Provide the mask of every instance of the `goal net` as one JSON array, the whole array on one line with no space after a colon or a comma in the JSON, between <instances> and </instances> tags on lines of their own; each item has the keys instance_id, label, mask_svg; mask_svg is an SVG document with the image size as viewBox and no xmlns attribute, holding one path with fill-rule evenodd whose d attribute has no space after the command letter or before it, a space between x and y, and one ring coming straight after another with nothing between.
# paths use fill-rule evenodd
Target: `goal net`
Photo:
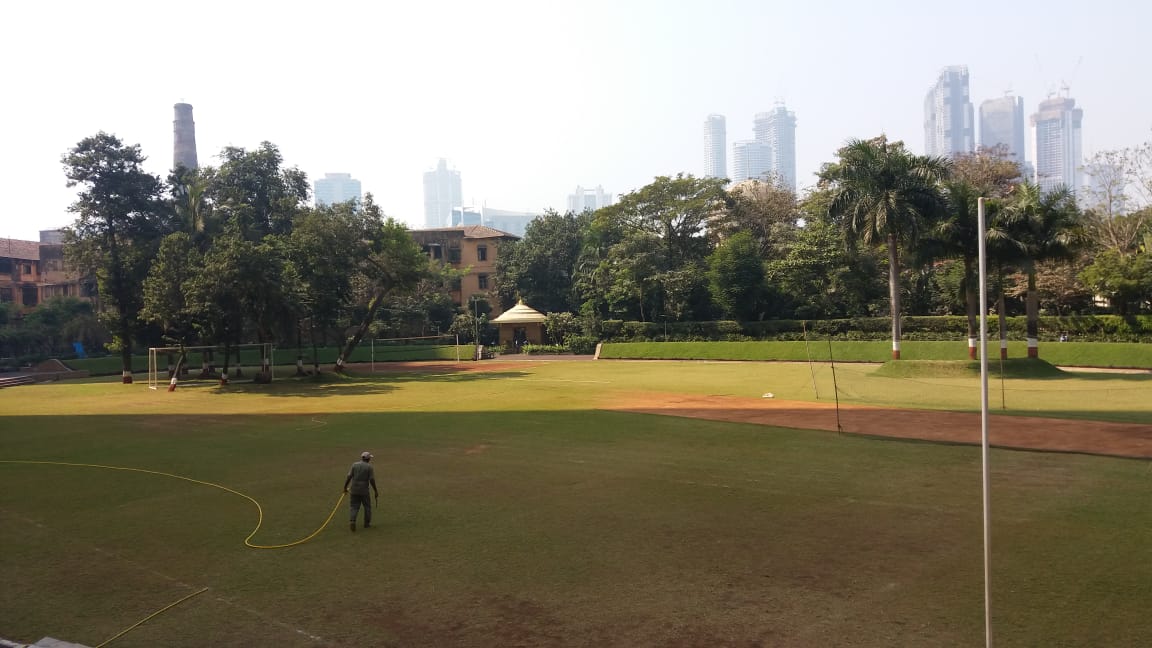
<instances>
[{"instance_id":1,"label":"goal net","mask_svg":"<svg viewBox=\"0 0 1152 648\"><path fill-rule=\"evenodd\" d=\"M371 344L371 367L374 373L377 363L405 361L449 360L459 362L461 355L459 340L457 335L444 335L372 339Z\"/></svg>"},{"instance_id":2,"label":"goal net","mask_svg":"<svg viewBox=\"0 0 1152 648\"><path fill-rule=\"evenodd\" d=\"M248 380L252 382L270 382L274 376L274 345L269 343L229 345L226 358L224 346L151 347L148 354L148 388L156 391L162 383L167 384L167 391L173 391L181 381L209 381L220 384L227 384L236 380ZM181 354L185 357L184 363L180 365ZM180 364L179 375L176 369Z\"/></svg>"}]
</instances>

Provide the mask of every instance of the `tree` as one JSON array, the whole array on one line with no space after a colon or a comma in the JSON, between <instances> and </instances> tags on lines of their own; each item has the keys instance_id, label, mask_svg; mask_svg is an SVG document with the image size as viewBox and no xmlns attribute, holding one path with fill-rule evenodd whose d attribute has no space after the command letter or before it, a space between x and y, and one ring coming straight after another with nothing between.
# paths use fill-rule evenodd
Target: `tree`
<instances>
[{"instance_id":1,"label":"tree","mask_svg":"<svg viewBox=\"0 0 1152 648\"><path fill-rule=\"evenodd\" d=\"M875 251L861 246L827 218L827 205L818 200L819 205L811 205L817 212L809 214L782 257L768 260L765 265L768 294L767 316L818 319L870 316L882 311L885 288L881 260Z\"/></svg>"},{"instance_id":2,"label":"tree","mask_svg":"<svg viewBox=\"0 0 1152 648\"><path fill-rule=\"evenodd\" d=\"M1152 302L1152 254L1142 253L1125 255L1113 250L1105 250L1098 254L1093 262L1080 273L1080 278L1098 294L1107 298L1114 311L1119 315L1128 315L1134 310L1140 310L1144 304Z\"/></svg>"},{"instance_id":3,"label":"tree","mask_svg":"<svg viewBox=\"0 0 1152 648\"><path fill-rule=\"evenodd\" d=\"M833 188L834 194L829 208L831 216L840 220L848 232L872 246L887 246L889 265L889 292L892 329L893 359L900 359L900 311L899 253L901 243L915 243L921 231L945 209L945 202L938 183L948 174L949 164L946 159L912 155L901 142L890 143L882 136L871 140L853 140L838 152L840 162L827 166L821 173L821 179Z\"/></svg>"},{"instance_id":4,"label":"tree","mask_svg":"<svg viewBox=\"0 0 1152 648\"><path fill-rule=\"evenodd\" d=\"M976 152L961 154L953 159L949 176L951 180L968 186L975 196L990 198L1001 198L1010 194L1018 184L1024 181L1020 161L1011 159L1011 154L1006 144L999 144L992 147L979 147Z\"/></svg>"},{"instance_id":5,"label":"tree","mask_svg":"<svg viewBox=\"0 0 1152 648\"><path fill-rule=\"evenodd\" d=\"M367 301L362 308L362 317L347 338L336 363L336 371L342 372L349 357L372 325L378 311L388 297L411 291L427 273L428 261L403 224L391 219L384 220L382 213L377 206L365 204L364 212L369 228L366 240L369 250L358 269L366 289Z\"/></svg>"},{"instance_id":6,"label":"tree","mask_svg":"<svg viewBox=\"0 0 1152 648\"><path fill-rule=\"evenodd\" d=\"M1004 211L1009 228L1015 230L1014 239L1020 253L1020 265L1028 280L1025 305L1027 325L1028 357L1039 357L1039 299L1037 289L1037 263L1055 260L1072 261L1084 243L1080 222L1080 215L1073 194L1065 187L1043 193L1038 185L1025 181L1015 189Z\"/></svg>"},{"instance_id":7,"label":"tree","mask_svg":"<svg viewBox=\"0 0 1152 648\"><path fill-rule=\"evenodd\" d=\"M918 249L919 264L927 264L942 258L960 259L962 270L958 290L965 307L968 331L968 358L975 359L977 355L978 319L979 312L978 293L979 278L977 270L979 238L978 215L978 200L981 195L980 189L971 182L953 179L945 182L943 186L947 205L945 213L930 229ZM966 162L975 165L976 161L970 158Z\"/></svg>"},{"instance_id":8,"label":"tree","mask_svg":"<svg viewBox=\"0 0 1152 648\"><path fill-rule=\"evenodd\" d=\"M122 382L132 383L132 344L142 322L138 317L142 306L142 284L161 238L172 228L162 200L163 185L160 179L143 170L144 157L138 145L127 146L116 136L101 132L81 141L62 158L69 187L81 187L77 200L68 209L78 217L67 233L66 253L72 265L96 276L101 303L108 309L100 314L113 335L113 346L120 352L122 363Z\"/></svg>"},{"instance_id":9,"label":"tree","mask_svg":"<svg viewBox=\"0 0 1152 648\"><path fill-rule=\"evenodd\" d=\"M708 229L717 239L722 240L738 232L747 232L757 244L760 258L769 259L782 254L796 231L799 214L796 194L784 184L779 176L773 174L765 181L753 179L738 183L729 189L727 209L720 212Z\"/></svg>"},{"instance_id":10,"label":"tree","mask_svg":"<svg viewBox=\"0 0 1152 648\"><path fill-rule=\"evenodd\" d=\"M188 232L174 232L162 240L156 257L143 284L143 305L139 316L145 322L160 325L166 344L182 348L192 341L196 335L195 315L188 301L188 296L193 279L202 269L202 257ZM174 368L174 375L179 375L186 361L186 355L182 349Z\"/></svg>"},{"instance_id":11,"label":"tree","mask_svg":"<svg viewBox=\"0 0 1152 648\"><path fill-rule=\"evenodd\" d=\"M599 290L608 311L616 315L634 313L643 321L659 313L678 319L708 308L706 282L701 271L710 246L705 234L707 223L725 208L724 179L702 178L681 174L674 177L657 177L654 182L621 198L618 204L596 211L592 225L592 244L597 261L593 269L585 256L584 273L594 270L601 283Z\"/></svg>"},{"instance_id":12,"label":"tree","mask_svg":"<svg viewBox=\"0 0 1152 648\"><path fill-rule=\"evenodd\" d=\"M762 316L765 275L764 264L760 256L757 242L750 232L740 232L733 235L720 244L708 259L707 275L713 299L727 318L737 320L755 320Z\"/></svg>"},{"instance_id":13,"label":"tree","mask_svg":"<svg viewBox=\"0 0 1152 648\"><path fill-rule=\"evenodd\" d=\"M1036 263L1035 286L1041 308L1059 315L1088 312L1092 307L1092 292L1079 277L1081 270L1090 264L1082 251L1077 259L1071 262L1054 260ZM1015 297L1026 298L1029 281L1028 277L1022 273L1015 276L1010 292Z\"/></svg>"},{"instance_id":14,"label":"tree","mask_svg":"<svg viewBox=\"0 0 1152 648\"><path fill-rule=\"evenodd\" d=\"M371 251L368 244L377 211L372 195L368 193L360 206L349 203L322 206L304 210L293 224L292 232L285 238L284 245L287 265L285 270L293 279L284 283L290 287L291 306L295 312L295 326L298 350L302 347L302 329L307 328L315 372L319 374L318 347L320 338L344 316L353 297L353 279L356 269L364 263ZM297 371L303 373L302 353L298 358Z\"/></svg>"},{"instance_id":15,"label":"tree","mask_svg":"<svg viewBox=\"0 0 1152 648\"><path fill-rule=\"evenodd\" d=\"M978 222L978 198L994 201L1010 194L1022 180L1022 171L1019 163L1011 158L1006 145L992 147L982 147L975 152L957 156L952 163L948 179L942 184L947 202L947 209L920 242L916 249L918 265L932 264L941 259L958 259L962 265L957 289L967 317L969 358L976 359L979 316L977 263L979 239Z\"/></svg>"},{"instance_id":16,"label":"tree","mask_svg":"<svg viewBox=\"0 0 1152 648\"><path fill-rule=\"evenodd\" d=\"M270 234L288 234L297 214L309 196L309 189L306 175L297 168L282 168L283 159L279 149L270 142L263 142L258 150L250 151L229 145L221 153L222 164L216 169L202 169L201 173L207 181L206 197L211 202L215 217L222 223L233 223L238 233L248 241L257 241Z\"/></svg>"},{"instance_id":17,"label":"tree","mask_svg":"<svg viewBox=\"0 0 1152 648\"><path fill-rule=\"evenodd\" d=\"M624 195L617 204L598 211L596 217L616 220L628 231L650 234L660 239L663 250L661 266L666 269L676 268L691 260L702 260L709 249L703 235L708 221L722 210L725 204L724 178L697 178L691 175L679 174L675 177L661 176L645 187Z\"/></svg>"},{"instance_id":18,"label":"tree","mask_svg":"<svg viewBox=\"0 0 1152 648\"><path fill-rule=\"evenodd\" d=\"M497 260L496 292L502 304L508 308L521 298L543 312L577 311L579 306L574 286L584 235L592 220L592 212L560 214L551 210L528 223L523 239L501 243Z\"/></svg>"}]
</instances>

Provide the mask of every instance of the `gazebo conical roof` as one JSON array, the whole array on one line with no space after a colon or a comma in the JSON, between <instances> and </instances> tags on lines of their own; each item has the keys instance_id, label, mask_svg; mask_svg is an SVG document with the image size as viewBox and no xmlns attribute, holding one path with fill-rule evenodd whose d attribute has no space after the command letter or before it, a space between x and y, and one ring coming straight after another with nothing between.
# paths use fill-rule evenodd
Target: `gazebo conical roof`
<instances>
[{"instance_id":1,"label":"gazebo conical roof","mask_svg":"<svg viewBox=\"0 0 1152 648\"><path fill-rule=\"evenodd\" d=\"M536 323L543 323L547 319L545 315L525 304L523 300L520 300L517 305L490 321L496 324L513 324Z\"/></svg>"}]
</instances>

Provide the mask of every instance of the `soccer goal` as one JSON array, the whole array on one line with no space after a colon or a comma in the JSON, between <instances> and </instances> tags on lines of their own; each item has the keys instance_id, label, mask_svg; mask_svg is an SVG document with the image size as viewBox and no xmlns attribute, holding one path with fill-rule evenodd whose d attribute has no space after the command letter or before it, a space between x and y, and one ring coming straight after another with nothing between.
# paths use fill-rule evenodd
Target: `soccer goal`
<instances>
[{"instance_id":1,"label":"soccer goal","mask_svg":"<svg viewBox=\"0 0 1152 648\"><path fill-rule=\"evenodd\" d=\"M460 346L458 336L453 334L445 335L390 338L372 339L371 344L371 369L375 373L377 363L403 361L448 360L460 361Z\"/></svg>"},{"instance_id":2,"label":"soccer goal","mask_svg":"<svg viewBox=\"0 0 1152 648\"><path fill-rule=\"evenodd\" d=\"M251 378L252 382L270 382L274 377L274 345L270 343L230 345L227 350L230 357L225 357L224 345L214 346L157 347L149 348L148 361L148 388L158 390L162 380L168 384L167 391L175 391L177 385L181 379L213 380L225 385L235 379ZM177 368L182 353L187 355L178 375ZM223 373L225 364L228 368L228 374ZM198 362L199 368L193 366Z\"/></svg>"}]
</instances>

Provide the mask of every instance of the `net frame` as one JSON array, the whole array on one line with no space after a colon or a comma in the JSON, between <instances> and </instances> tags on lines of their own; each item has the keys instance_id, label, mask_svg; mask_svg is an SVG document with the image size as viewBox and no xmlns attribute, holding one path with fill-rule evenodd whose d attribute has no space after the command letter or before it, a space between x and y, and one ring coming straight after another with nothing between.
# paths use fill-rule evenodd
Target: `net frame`
<instances>
[{"instance_id":1,"label":"net frame","mask_svg":"<svg viewBox=\"0 0 1152 648\"><path fill-rule=\"evenodd\" d=\"M206 351L224 353L225 345L205 345L203 346L168 347L150 347L148 355L148 388L152 390L158 390L160 385L158 357L161 354L202 353ZM230 353L238 353L245 349L261 349L265 351L261 356L267 359L269 380L274 380L275 368L274 352L275 346L271 343L250 343L230 345L227 348ZM168 391L173 391L179 380L179 375L171 375L168 380ZM170 368L166 365L164 371L169 372ZM242 364L238 366L247 366Z\"/></svg>"},{"instance_id":2,"label":"net frame","mask_svg":"<svg viewBox=\"0 0 1152 648\"><path fill-rule=\"evenodd\" d=\"M455 349L456 362L460 362L460 350L459 335L453 334L441 334L441 335L386 338L373 338L371 341L371 359L370 366L373 373L376 371L376 342L390 342L420 340L452 340L452 345Z\"/></svg>"}]
</instances>

